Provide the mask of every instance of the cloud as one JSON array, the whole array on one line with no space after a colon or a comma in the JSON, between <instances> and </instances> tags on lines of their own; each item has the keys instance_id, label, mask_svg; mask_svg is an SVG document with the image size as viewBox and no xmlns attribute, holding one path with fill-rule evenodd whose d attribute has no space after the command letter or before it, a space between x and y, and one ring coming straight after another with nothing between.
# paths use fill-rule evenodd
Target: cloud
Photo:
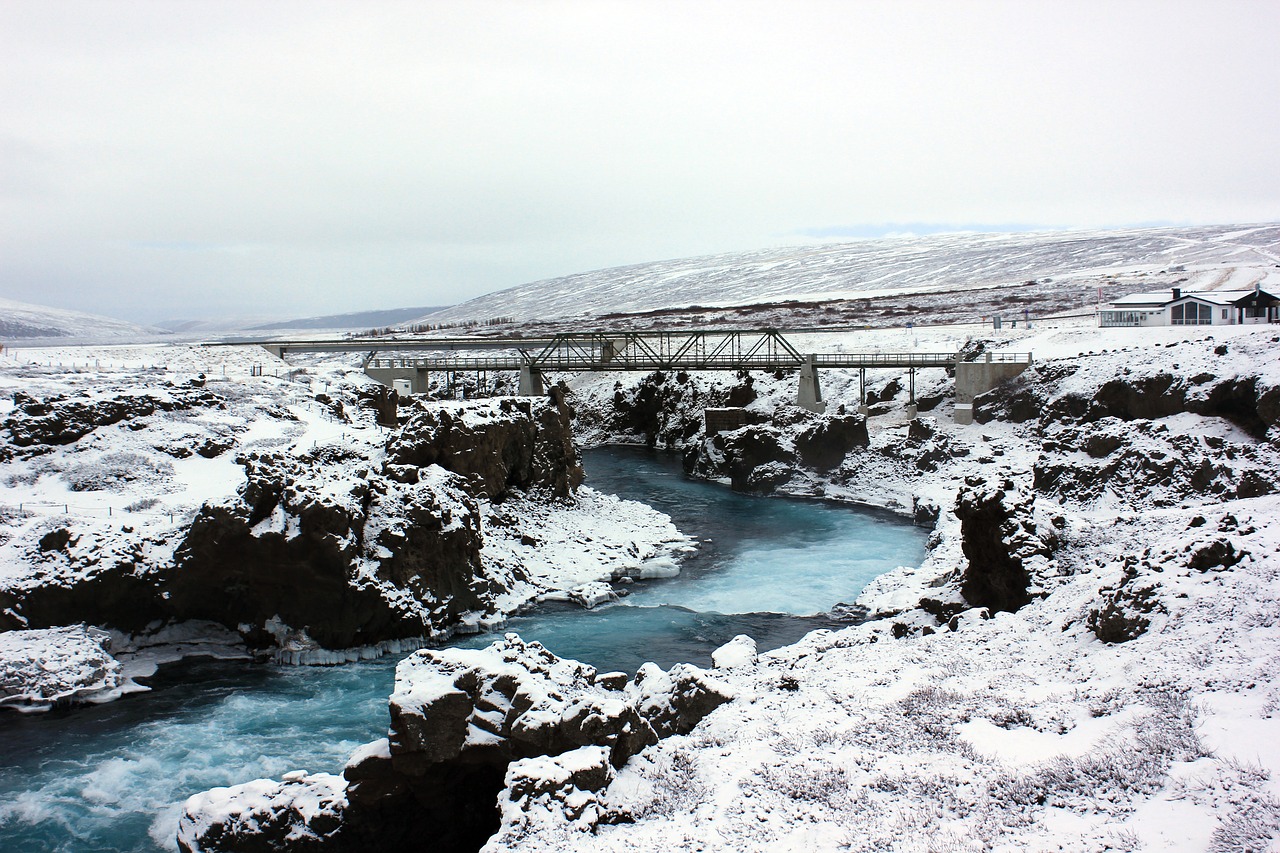
<instances>
[{"instance_id":1,"label":"cloud","mask_svg":"<svg viewBox=\"0 0 1280 853\"><path fill-rule=\"evenodd\" d=\"M890 227L930 234L944 223L1060 223L1065 226L1280 220L1280 173L1268 168L1280 130L1280 82L1269 34L1280 29L1280 7L1273 3L1024 3L482 2L469 3L62 2L0 5L0 285L5 296L140 318L240 311L245 302L288 315L447 302L538 278L633 262L841 236L813 223L845 223L850 237Z\"/></svg>"}]
</instances>

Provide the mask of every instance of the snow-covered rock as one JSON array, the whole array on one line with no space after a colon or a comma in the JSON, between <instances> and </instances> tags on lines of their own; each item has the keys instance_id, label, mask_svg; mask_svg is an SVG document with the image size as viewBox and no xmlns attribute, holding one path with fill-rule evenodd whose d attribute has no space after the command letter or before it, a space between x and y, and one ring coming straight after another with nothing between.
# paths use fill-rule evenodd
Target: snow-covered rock
<instances>
[{"instance_id":1,"label":"snow-covered rock","mask_svg":"<svg viewBox=\"0 0 1280 853\"><path fill-rule=\"evenodd\" d=\"M110 701L125 693L147 689L132 682L111 652L111 638L107 632L82 625L50 629L0 632L0 706L22 711L44 711L56 706L80 702L99 702Z\"/></svg>"},{"instance_id":2,"label":"snow-covered rock","mask_svg":"<svg viewBox=\"0 0 1280 853\"><path fill-rule=\"evenodd\" d=\"M177 838L178 849L184 853L233 853L237 851L308 850L331 850L339 843L338 832L346 802L346 780L333 774L297 772L288 773L280 782L258 780L227 788L216 788L191 797L185 803Z\"/></svg>"},{"instance_id":3,"label":"snow-covered rock","mask_svg":"<svg viewBox=\"0 0 1280 853\"><path fill-rule=\"evenodd\" d=\"M397 666L395 689L389 700L390 736L361 748L350 758L342 779L302 775L207 792L188 800L180 826L180 845L189 853L244 849L303 850L407 849L416 839L429 838L438 849L478 849L502 823L507 837L516 838L541 820L572 820L585 829L615 818L596 798L629 759L664 736L686 731L729 698L718 681L700 669L682 663L665 674L649 663L631 686L613 673L601 675L590 665L557 657L537 643L510 634L482 650L423 650L410 655ZM290 794L300 797L296 813L286 803ZM316 828L316 815L323 816L324 832Z\"/></svg>"},{"instance_id":4,"label":"snow-covered rock","mask_svg":"<svg viewBox=\"0 0 1280 853\"><path fill-rule=\"evenodd\" d=\"M417 647L453 632L500 624L507 614L545 594L644 573L689 544L660 512L579 487L582 475L567 408L548 400L416 401L399 409L405 423L390 431L375 423L370 379L340 363L311 367L293 382L262 374L266 353L219 348L220 371L157 368L167 360L195 368L214 351L179 346L85 349L93 367L67 370L21 360L0 365L0 387L12 393L0 403L0 451L0 629L33 629L87 623L146 638L180 624L218 625L285 662L328 664Z\"/></svg>"}]
</instances>

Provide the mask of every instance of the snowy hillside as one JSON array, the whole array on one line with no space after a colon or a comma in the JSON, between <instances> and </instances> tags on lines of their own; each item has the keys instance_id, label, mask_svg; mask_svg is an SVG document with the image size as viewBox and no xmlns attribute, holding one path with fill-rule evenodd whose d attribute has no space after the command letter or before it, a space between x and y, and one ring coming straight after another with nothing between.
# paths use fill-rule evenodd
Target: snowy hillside
<instances>
[{"instance_id":1,"label":"snowy hillside","mask_svg":"<svg viewBox=\"0 0 1280 853\"><path fill-rule=\"evenodd\" d=\"M992 288L1050 278L1056 289L1077 294L1127 282L1127 291L1153 289L1181 282L1183 289L1249 288L1280 264L1280 225L1261 225L1011 234L956 234L909 238L887 238L818 246L796 246L715 256L655 262L581 273L527 284L477 298L429 316L429 322L442 323L509 317L519 320L544 320L695 306L741 306L788 301L818 301L871 298Z\"/></svg>"},{"instance_id":2,"label":"snowy hillside","mask_svg":"<svg viewBox=\"0 0 1280 853\"><path fill-rule=\"evenodd\" d=\"M107 317L8 300L0 299L0 341L27 339L67 339L67 342L87 340L96 341L153 339L165 333L158 329L133 324Z\"/></svg>"}]
</instances>

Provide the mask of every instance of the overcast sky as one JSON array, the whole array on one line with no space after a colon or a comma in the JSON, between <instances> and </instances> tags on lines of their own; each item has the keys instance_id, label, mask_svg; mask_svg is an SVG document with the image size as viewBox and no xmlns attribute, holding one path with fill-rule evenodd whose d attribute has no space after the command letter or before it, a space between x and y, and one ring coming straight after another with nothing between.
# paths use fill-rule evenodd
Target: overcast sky
<instances>
[{"instance_id":1,"label":"overcast sky","mask_svg":"<svg viewBox=\"0 0 1280 853\"><path fill-rule=\"evenodd\" d=\"M1074 227L1280 221L1280 1L916 2L602 2L253 2L0 0L0 296L144 321L217 315L305 316L367 309L451 303L527 281L622 264L904 229Z\"/></svg>"}]
</instances>

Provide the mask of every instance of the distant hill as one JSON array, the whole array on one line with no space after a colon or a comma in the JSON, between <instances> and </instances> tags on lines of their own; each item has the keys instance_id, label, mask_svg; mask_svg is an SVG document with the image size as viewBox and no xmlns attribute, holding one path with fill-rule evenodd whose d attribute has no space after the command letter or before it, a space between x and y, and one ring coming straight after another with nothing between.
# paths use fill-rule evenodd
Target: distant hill
<instances>
[{"instance_id":1,"label":"distant hill","mask_svg":"<svg viewBox=\"0 0 1280 853\"><path fill-rule=\"evenodd\" d=\"M1152 289L1180 282L1184 290L1250 286L1280 262L1280 224L1000 234L974 233L885 238L836 244L797 246L679 260L660 261L581 273L526 284L470 300L431 315L429 323L462 323L506 316L518 321L557 320L673 308L754 306L793 300L815 302L962 291L1051 279L1056 288L1084 289L1114 284L1118 277L1133 277L1134 288Z\"/></svg>"},{"instance_id":2,"label":"distant hill","mask_svg":"<svg viewBox=\"0 0 1280 853\"><path fill-rule=\"evenodd\" d=\"M45 340L65 342L153 339L164 334L164 330L134 324L103 316L8 300L0 299L0 341Z\"/></svg>"},{"instance_id":3,"label":"distant hill","mask_svg":"<svg viewBox=\"0 0 1280 853\"><path fill-rule=\"evenodd\" d=\"M450 306L423 307L377 310L315 317L270 323L247 327L245 331L303 330L310 329L361 330L403 324L444 309Z\"/></svg>"}]
</instances>

